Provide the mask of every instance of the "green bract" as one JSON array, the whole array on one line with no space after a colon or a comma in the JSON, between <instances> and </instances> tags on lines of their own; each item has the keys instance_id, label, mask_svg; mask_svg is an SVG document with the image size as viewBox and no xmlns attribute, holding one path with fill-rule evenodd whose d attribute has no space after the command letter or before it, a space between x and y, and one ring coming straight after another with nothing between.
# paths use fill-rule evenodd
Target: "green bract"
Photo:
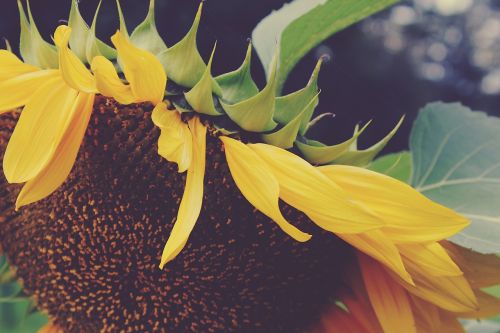
<instances>
[{"instance_id":1,"label":"green bract","mask_svg":"<svg viewBox=\"0 0 500 333\"><path fill-rule=\"evenodd\" d=\"M168 78L166 99L181 112L196 112L212 118L215 127L224 133L234 133L243 131L255 133L265 142L286 149L296 147L310 163L325 164L338 163L365 166L380 152L394 134L400 124L380 142L365 150L358 150L356 146L357 139L363 132L366 126L360 130L356 129L353 137L342 143L330 146L325 145L308 137L308 130L324 116L320 115L312 119L319 100L318 78L323 58L320 58L306 86L299 90L283 96L278 96L284 79L293 65L289 60L290 54L283 55L280 46L274 43L273 54L269 63L264 63L268 74L266 86L260 90L252 79L251 70L252 44L249 44L243 63L237 70L214 77L212 75L212 64L215 54L215 46L208 63L204 62L197 47L197 34L200 23L203 7L201 2L190 30L179 42L168 48L158 32L155 22L155 0L150 0L146 18L129 34L119 1L117 0L120 29L134 45L155 54L162 64ZM74 53L85 63L90 64L95 56L103 56L115 62L115 67L120 68L115 49L96 38L96 26L100 3L90 28L80 13L77 0L72 0L71 10L68 23L72 30L70 45ZM38 31L29 10L29 22L19 2L22 31L21 38L21 53L26 62L44 68L58 68L57 52L53 46L43 40ZM358 11L363 14L353 19L351 11L346 13L345 21L330 32L336 31L339 26L344 27L376 9L382 9L393 0L377 6L367 2L366 12ZM293 3L292 8L299 8L305 1L301 0ZM331 5L329 0L315 1L315 5L322 4ZM315 39L314 44L327 37L329 32L319 39ZM283 29L287 31L289 22L285 20ZM259 44L262 37L257 33ZM337 18L341 19L341 14L337 13Z\"/></svg>"}]
</instances>

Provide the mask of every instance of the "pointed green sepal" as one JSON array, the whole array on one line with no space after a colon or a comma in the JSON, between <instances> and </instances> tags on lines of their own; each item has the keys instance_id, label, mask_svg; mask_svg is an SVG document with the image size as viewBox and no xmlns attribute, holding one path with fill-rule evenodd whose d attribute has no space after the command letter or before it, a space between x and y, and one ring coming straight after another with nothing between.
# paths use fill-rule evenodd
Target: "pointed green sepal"
<instances>
[{"instance_id":1,"label":"pointed green sepal","mask_svg":"<svg viewBox=\"0 0 500 333\"><path fill-rule=\"evenodd\" d=\"M155 0L150 0L149 10L147 15L144 21L138 25L132 33L130 37L131 42L136 46L140 48L148 51L154 54L158 54L168 49L164 41L160 36L157 30L155 19Z\"/></svg>"},{"instance_id":2,"label":"pointed green sepal","mask_svg":"<svg viewBox=\"0 0 500 333\"><path fill-rule=\"evenodd\" d=\"M27 4L29 19L26 16L22 3L18 0L18 5L20 17L21 30L20 43L20 52L22 57L26 63L42 68L58 68L58 56L57 49L43 39L38 30L32 15L29 3L28 1Z\"/></svg>"},{"instance_id":3,"label":"pointed green sepal","mask_svg":"<svg viewBox=\"0 0 500 333\"><path fill-rule=\"evenodd\" d=\"M215 98L212 93L212 86L213 79L211 75L211 70L214 53L215 53L216 45L215 45L211 54L210 59L203 75L199 82L188 92L184 94L186 99L191 106L196 112L212 116L218 116L224 114L216 110L214 102Z\"/></svg>"},{"instance_id":4,"label":"pointed green sepal","mask_svg":"<svg viewBox=\"0 0 500 333\"><path fill-rule=\"evenodd\" d=\"M296 145L299 150L307 161L311 163L321 165L330 163L336 159L340 157L348 151L351 146L369 125L370 123L369 121L362 129L355 132L353 136L349 139L337 145L327 146L317 141L304 139L305 143L298 140L296 141Z\"/></svg>"},{"instance_id":5,"label":"pointed green sepal","mask_svg":"<svg viewBox=\"0 0 500 333\"><path fill-rule=\"evenodd\" d=\"M86 50L86 59L88 63L91 63L95 56L103 56L110 60L117 58L117 51L113 48L100 40L96 36L96 28L97 20L102 0L99 3L94 16L92 24L89 30L87 35Z\"/></svg>"},{"instance_id":6,"label":"pointed green sepal","mask_svg":"<svg viewBox=\"0 0 500 333\"><path fill-rule=\"evenodd\" d=\"M227 115L244 130L252 132L265 132L273 130L277 125L273 118L275 107L277 75L276 76L278 66L279 52L276 52L274 56L271 70L266 87L256 95L235 104L227 104L221 101L221 104Z\"/></svg>"},{"instance_id":7,"label":"pointed green sepal","mask_svg":"<svg viewBox=\"0 0 500 333\"><path fill-rule=\"evenodd\" d=\"M176 44L157 55L160 61L163 65L167 74L167 77L182 86L190 88L194 87L200 80L205 72L206 66L197 48L197 33L202 13L203 3L201 3L191 28L185 37ZM221 96L223 92L217 82L213 78L212 82L213 86L213 91L216 95Z\"/></svg>"},{"instance_id":8,"label":"pointed green sepal","mask_svg":"<svg viewBox=\"0 0 500 333\"><path fill-rule=\"evenodd\" d=\"M121 0L116 0L116 2L119 18L119 25L120 25L119 29L125 36L129 36L128 30L126 24L121 6L120 1Z\"/></svg>"},{"instance_id":9,"label":"pointed green sepal","mask_svg":"<svg viewBox=\"0 0 500 333\"><path fill-rule=\"evenodd\" d=\"M317 63L308 83L304 88L288 95L279 97L276 98L276 108L274 118L278 123L284 125L296 118L297 114L301 113L304 108L318 92L318 83L319 72L324 58L320 58ZM318 105L316 104L307 115L306 113L301 121L300 130L300 134L304 135L306 131L313 114L314 108Z\"/></svg>"},{"instance_id":10,"label":"pointed green sepal","mask_svg":"<svg viewBox=\"0 0 500 333\"><path fill-rule=\"evenodd\" d=\"M352 150L348 151L344 154L338 158L334 160L331 164L342 164L347 165L358 166L363 167L369 165L373 160L382 150L392 138L395 134L401 125L404 120L404 115L390 133L380 141L369 148L362 150Z\"/></svg>"},{"instance_id":11,"label":"pointed green sepal","mask_svg":"<svg viewBox=\"0 0 500 333\"><path fill-rule=\"evenodd\" d=\"M284 126L275 132L268 134L263 134L262 138L266 143L285 149L292 148L295 141L299 133L304 116L308 114L312 114L315 108L318 103L318 92L310 101L298 115Z\"/></svg>"},{"instance_id":12,"label":"pointed green sepal","mask_svg":"<svg viewBox=\"0 0 500 333\"><path fill-rule=\"evenodd\" d=\"M331 117L331 118L335 117L335 114L333 113L323 113L321 114L320 114L311 120L310 120L305 129L303 135L301 132L301 135L305 136L305 135L310 129L316 125L322 120L325 118ZM355 133L358 131L359 127L357 124L354 133Z\"/></svg>"},{"instance_id":13,"label":"pointed green sepal","mask_svg":"<svg viewBox=\"0 0 500 333\"><path fill-rule=\"evenodd\" d=\"M249 98L257 94L259 90L252 77L250 65L251 63L252 45L249 43L243 64L236 70L219 76L215 79L221 87L223 100L228 103L234 104Z\"/></svg>"},{"instance_id":14,"label":"pointed green sepal","mask_svg":"<svg viewBox=\"0 0 500 333\"><path fill-rule=\"evenodd\" d=\"M72 0L70 13L68 21L68 26L72 29L69 41L70 46L73 52L80 60L85 61L87 60L86 53L87 46L86 42L88 37L89 28L87 24L83 18L80 12L78 5L78 0Z\"/></svg>"},{"instance_id":15,"label":"pointed green sepal","mask_svg":"<svg viewBox=\"0 0 500 333\"><path fill-rule=\"evenodd\" d=\"M4 38L5 45L5 49L8 51L12 53L13 52L12 49L11 45L8 39L6 38Z\"/></svg>"}]
</instances>

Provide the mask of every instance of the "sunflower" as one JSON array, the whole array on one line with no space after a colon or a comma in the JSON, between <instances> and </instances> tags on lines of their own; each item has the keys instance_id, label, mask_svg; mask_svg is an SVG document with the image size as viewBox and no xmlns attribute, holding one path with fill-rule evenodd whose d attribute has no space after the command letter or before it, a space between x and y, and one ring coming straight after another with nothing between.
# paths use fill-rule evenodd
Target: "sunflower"
<instances>
[{"instance_id":1,"label":"sunflower","mask_svg":"<svg viewBox=\"0 0 500 333\"><path fill-rule=\"evenodd\" d=\"M69 23L55 29L54 46L41 39L30 11L28 20L20 3L22 61L7 49L0 52L0 140L6 184L2 179L1 229L0 243L24 285L53 320L43 332L249 332L304 332L312 328L328 332L440 332L443 325L451 332L461 332L456 317L478 318L498 313L500 302L479 289L498 282L498 258L480 255L443 241L469 225L464 217L432 201L400 181L364 168L393 136L401 122L383 140L366 150L357 150L355 142L366 127L356 129L352 139L330 147L306 138L318 97L317 81L321 59L306 87L290 95L276 97L276 69L279 63L275 54L266 86L260 92L250 75L251 44L242 66L233 72L212 78L211 69L214 52L206 65L195 46L202 5L188 34L174 46L167 47L154 27L154 0L145 21L129 34L121 13L121 28L111 39L114 49L95 38L95 24L86 26L73 0Z\"/></svg>"}]
</instances>

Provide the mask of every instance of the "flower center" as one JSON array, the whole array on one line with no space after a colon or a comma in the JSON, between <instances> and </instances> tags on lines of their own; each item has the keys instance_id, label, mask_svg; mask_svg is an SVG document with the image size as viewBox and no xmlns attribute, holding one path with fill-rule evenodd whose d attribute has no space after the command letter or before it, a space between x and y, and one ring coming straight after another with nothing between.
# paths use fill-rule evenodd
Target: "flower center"
<instances>
[{"instance_id":1,"label":"flower center","mask_svg":"<svg viewBox=\"0 0 500 333\"><path fill-rule=\"evenodd\" d=\"M351 263L351 250L332 234L319 229L298 211L283 203L282 210L285 217L303 230L314 235L310 242L298 243L287 235L273 222L253 208L240 193L230 174L220 142L210 129L207 139L207 161L203 207L198 222L184 250L161 271L158 266L163 247L174 224L185 183L185 175L177 173L177 166L160 157L157 152L158 130L151 122L152 105L121 106L103 97L97 97L92 118L75 166L66 182L48 198L14 212L13 207L20 186L7 186L3 177L0 184L0 228L0 244L14 266L27 291L33 293L41 308L46 310L66 332L126 331L135 332L299 332L319 316L323 307L334 300L343 273ZM8 137L17 121L13 114L0 120L0 153L3 157Z\"/></svg>"}]
</instances>

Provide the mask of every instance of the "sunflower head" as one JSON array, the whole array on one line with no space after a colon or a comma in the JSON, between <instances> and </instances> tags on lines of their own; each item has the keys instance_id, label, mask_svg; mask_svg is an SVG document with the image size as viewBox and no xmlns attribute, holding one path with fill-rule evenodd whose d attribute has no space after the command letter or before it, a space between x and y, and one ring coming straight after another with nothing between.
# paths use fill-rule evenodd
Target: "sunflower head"
<instances>
[{"instance_id":1,"label":"sunflower head","mask_svg":"<svg viewBox=\"0 0 500 333\"><path fill-rule=\"evenodd\" d=\"M457 213L426 198L405 183L363 168L381 151L402 123L372 147L360 150L356 141L368 126L356 127L351 138L332 147L308 138L310 128L323 117L312 118L319 101L318 80L321 58L304 88L282 97L277 94L279 51L275 52L265 87L259 89L252 78L250 66L251 44L242 65L232 72L213 77L211 66L216 57L216 46L206 64L195 46L203 2L187 35L170 48L160 37L154 23L154 0L145 19L130 35L119 7L120 29L111 37L112 47L96 38L97 14L90 28L84 21L74 0L68 24L57 27L53 37L55 46L42 40L30 11L27 18L21 5L21 60L11 52L0 51L0 111L5 113L0 128L4 175L0 244L18 270L26 289L33 293L40 307L50 313L55 326L71 332L159 331L226 332L300 332L311 326L336 301L346 301L341 309L332 309L335 322L351 321L357 305L373 319L374 330L418 332L418 304L428 304L445 313L483 315L486 307L476 286L470 283L445 240L468 225L468 221ZM387 320L396 313L400 319L393 324ZM344 286L360 293L344 293Z\"/></svg>"}]
</instances>

